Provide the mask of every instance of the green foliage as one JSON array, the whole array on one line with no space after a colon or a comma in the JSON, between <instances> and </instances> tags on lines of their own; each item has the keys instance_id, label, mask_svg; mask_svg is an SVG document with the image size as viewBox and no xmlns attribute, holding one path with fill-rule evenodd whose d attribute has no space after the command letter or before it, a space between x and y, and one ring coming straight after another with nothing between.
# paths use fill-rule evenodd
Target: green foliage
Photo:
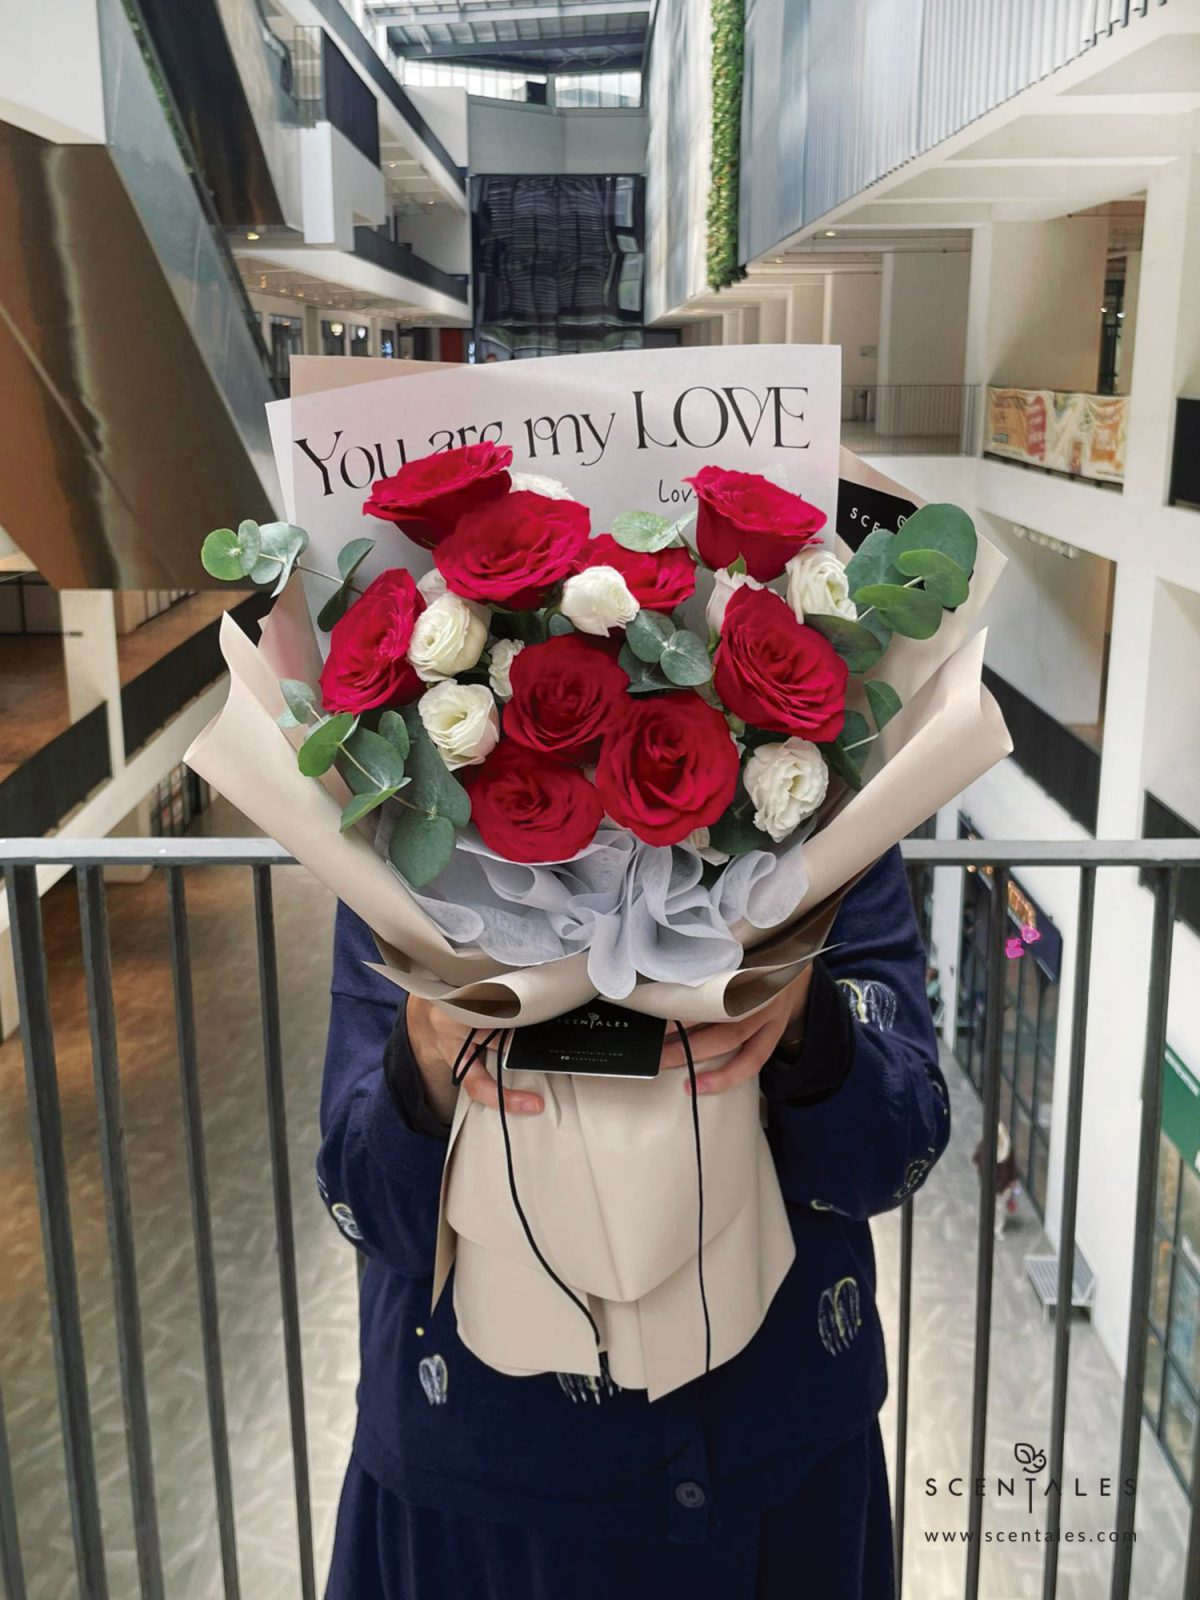
<instances>
[{"instance_id":1,"label":"green foliage","mask_svg":"<svg viewBox=\"0 0 1200 1600\"><path fill-rule=\"evenodd\" d=\"M919 640L930 638L940 626L942 609L954 609L966 601L977 553L977 538L970 517L959 507L937 502L917 509L897 533L877 528L864 541L846 567L850 595L859 609L859 624L877 635L885 649L893 632Z\"/></svg>"},{"instance_id":2,"label":"green foliage","mask_svg":"<svg viewBox=\"0 0 1200 1600\"><path fill-rule=\"evenodd\" d=\"M310 777L318 777L329 771L333 765L343 741L353 732L357 724L357 717L347 712L331 716L318 723L298 751L298 762L300 773Z\"/></svg>"},{"instance_id":3,"label":"green foliage","mask_svg":"<svg viewBox=\"0 0 1200 1600\"><path fill-rule=\"evenodd\" d=\"M737 793L729 808L709 830L710 846L733 857L743 855L755 849L772 849L773 843L770 836L756 827L753 822L754 807L739 780Z\"/></svg>"},{"instance_id":4,"label":"green foliage","mask_svg":"<svg viewBox=\"0 0 1200 1600\"><path fill-rule=\"evenodd\" d=\"M633 695L668 690L671 685L656 663L651 663L641 660L626 642L622 647L617 663L626 673L630 681L628 692Z\"/></svg>"},{"instance_id":5,"label":"green foliage","mask_svg":"<svg viewBox=\"0 0 1200 1600\"><path fill-rule=\"evenodd\" d=\"M868 680L865 684L865 691L873 719L877 730L881 730L901 708L902 703L900 697L892 686L881 680Z\"/></svg>"},{"instance_id":6,"label":"green foliage","mask_svg":"<svg viewBox=\"0 0 1200 1600\"><path fill-rule=\"evenodd\" d=\"M216 529L205 538L201 548L201 562L207 572L222 581L237 582L247 578L256 585L276 582L272 594L277 596L286 584L297 560L309 543L307 532L293 525L278 522L259 525L249 518L240 523L237 532L227 528Z\"/></svg>"},{"instance_id":7,"label":"green foliage","mask_svg":"<svg viewBox=\"0 0 1200 1600\"><path fill-rule=\"evenodd\" d=\"M285 701L286 709L277 719L280 726L286 728L304 725L322 715L318 691L304 681L283 679L278 683Z\"/></svg>"},{"instance_id":8,"label":"green foliage","mask_svg":"<svg viewBox=\"0 0 1200 1600\"><path fill-rule=\"evenodd\" d=\"M573 625L569 619L560 612L553 612L548 619L548 633L550 637L565 636L575 631Z\"/></svg>"},{"instance_id":9,"label":"green foliage","mask_svg":"<svg viewBox=\"0 0 1200 1600\"><path fill-rule=\"evenodd\" d=\"M375 541L364 537L348 542L339 552L337 559L338 571L342 581L318 614L317 625L322 631L330 631L350 607L354 592L352 580L359 566L374 547Z\"/></svg>"},{"instance_id":10,"label":"green foliage","mask_svg":"<svg viewBox=\"0 0 1200 1600\"><path fill-rule=\"evenodd\" d=\"M654 664L660 661L668 643L677 632L671 619L663 614L643 609L630 622L626 631L626 641L630 651L641 662Z\"/></svg>"},{"instance_id":11,"label":"green foliage","mask_svg":"<svg viewBox=\"0 0 1200 1600\"><path fill-rule=\"evenodd\" d=\"M430 738L415 706L409 706L403 714L410 740L409 769L412 780L411 791L406 797L410 804L430 815L445 817L455 828L465 827L470 820L471 810L467 792L448 770L440 754Z\"/></svg>"},{"instance_id":12,"label":"green foliage","mask_svg":"<svg viewBox=\"0 0 1200 1600\"><path fill-rule=\"evenodd\" d=\"M837 739L819 746L831 772L857 791L863 787L861 768L872 737L866 718L859 712L847 711L843 730Z\"/></svg>"},{"instance_id":13,"label":"green foliage","mask_svg":"<svg viewBox=\"0 0 1200 1600\"><path fill-rule=\"evenodd\" d=\"M623 547L637 552L652 553L683 543L683 532L693 519L695 512L690 512L674 521L655 513L643 511L628 511L619 514L613 521L611 531L613 539Z\"/></svg>"},{"instance_id":14,"label":"green foliage","mask_svg":"<svg viewBox=\"0 0 1200 1600\"><path fill-rule=\"evenodd\" d=\"M414 888L420 890L431 884L452 860L455 840L455 827L447 817L404 810L398 815L389 843L389 859L401 876Z\"/></svg>"},{"instance_id":15,"label":"green foliage","mask_svg":"<svg viewBox=\"0 0 1200 1600\"><path fill-rule=\"evenodd\" d=\"M710 681L712 674L711 661L701 640L694 634L686 630L679 630L669 639L663 649L658 663L665 676L676 686L697 686Z\"/></svg>"},{"instance_id":16,"label":"green foliage","mask_svg":"<svg viewBox=\"0 0 1200 1600\"><path fill-rule=\"evenodd\" d=\"M886 637L882 638L866 625L832 614L806 614L804 623L825 636L844 659L851 673L864 673L881 658L891 633L884 630Z\"/></svg>"},{"instance_id":17,"label":"green foliage","mask_svg":"<svg viewBox=\"0 0 1200 1600\"><path fill-rule=\"evenodd\" d=\"M707 272L710 285L718 290L745 277L745 269L739 262L739 194L742 105L744 70L744 0L711 0L712 41L712 119L710 177L707 216Z\"/></svg>"}]
</instances>

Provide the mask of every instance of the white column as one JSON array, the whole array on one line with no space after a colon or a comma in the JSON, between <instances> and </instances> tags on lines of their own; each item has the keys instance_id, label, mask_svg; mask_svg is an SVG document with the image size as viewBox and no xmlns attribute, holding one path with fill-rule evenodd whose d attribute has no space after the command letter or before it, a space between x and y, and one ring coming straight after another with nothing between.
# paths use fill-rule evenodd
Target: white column
<instances>
[{"instance_id":1,"label":"white column","mask_svg":"<svg viewBox=\"0 0 1200 1600\"><path fill-rule=\"evenodd\" d=\"M113 593L105 589L61 592L64 661L70 717L73 723L101 702L106 702L111 763L114 776L124 767L124 744L120 693L121 687Z\"/></svg>"}]
</instances>

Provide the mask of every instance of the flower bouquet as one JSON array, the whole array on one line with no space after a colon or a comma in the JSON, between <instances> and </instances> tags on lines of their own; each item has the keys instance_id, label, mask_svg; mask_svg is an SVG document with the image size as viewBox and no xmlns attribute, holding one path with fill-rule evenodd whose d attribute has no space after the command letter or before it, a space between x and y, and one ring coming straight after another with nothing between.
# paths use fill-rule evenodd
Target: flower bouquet
<instances>
[{"instance_id":1,"label":"flower bouquet","mask_svg":"<svg viewBox=\"0 0 1200 1600\"><path fill-rule=\"evenodd\" d=\"M278 598L257 651L228 621L222 637L232 681L228 704L188 753L188 762L306 863L370 924L387 974L485 1031L499 1073L508 1032L602 999L684 1025L744 1014L765 1003L821 949L846 886L882 852L1008 750L1003 724L979 680L983 639L967 637L1000 563L958 507L919 505L851 459L852 482L904 510L851 550L831 539L827 512L769 476L779 459L764 450L760 472L707 461L685 479L689 508L677 517L630 508L595 526L587 505L558 480L515 471L512 446L484 439L447 446L373 478L361 510L383 528L345 543L326 567L313 560L307 533L293 523L243 524L208 535L202 560L214 578L271 585ZM514 1127L461 1097L446 1164L436 1294L452 1263L460 1337L502 1371L598 1373L602 1358L616 1382L661 1394L735 1353L753 1336L793 1255L752 1082L719 1099L680 1096L666 1080L556 1076L538 1082L548 1113ZM697 1236L695 1159L704 1150L704 1229ZM514 1156L523 1205L510 1187Z\"/></svg>"}]
</instances>

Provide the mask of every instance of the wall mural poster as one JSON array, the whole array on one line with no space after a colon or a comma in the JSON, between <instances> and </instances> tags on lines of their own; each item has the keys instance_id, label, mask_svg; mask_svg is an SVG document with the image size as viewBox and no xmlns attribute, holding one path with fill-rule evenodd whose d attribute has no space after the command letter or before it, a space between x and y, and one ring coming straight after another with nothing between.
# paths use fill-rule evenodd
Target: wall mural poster
<instances>
[{"instance_id":1,"label":"wall mural poster","mask_svg":"<svg viewBox=\"0 0 1200 1600\"><path fill-rule=\"evenodd\" d=\"M989 387L984 452L1073 475L1104 481L1124 481L1128 397L1091 395L1076 392Z\"/></svg>"}]
</instances>

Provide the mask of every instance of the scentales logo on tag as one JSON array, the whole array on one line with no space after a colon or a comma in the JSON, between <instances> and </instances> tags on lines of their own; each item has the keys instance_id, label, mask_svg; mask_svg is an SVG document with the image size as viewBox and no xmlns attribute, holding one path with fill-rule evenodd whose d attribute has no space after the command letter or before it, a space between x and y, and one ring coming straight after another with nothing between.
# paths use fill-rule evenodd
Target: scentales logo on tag
<instances>
[{"instance_id":1,"label":"scentales logo on tag","mask_svg":"<svg viewBox=\"0 0 1200 1600\"><path fill-rule=\"evenodd\" d=\"M944 1480L934 1475L925 1479L925 1495L930 1498L945 1494L957 1499L974 1497L980 1499L994 1493L1000 1500L1024 1501L1031 1515L1036 1500L1044 1500L1054 1495L1062 1501L1092 1498L1106 1499L1132 1496L1135 1492L1135 1479L1127 1478L1119 1484L1111 1477L1086 1478L1064 1474L1060 1481L1051 1476L1042 1477L1047 1459L1044 1449L1020 1441L1012 1447L1018 1470L1010 1476L981 1477L973 1480L961 1475Z\"/></svg>"},{"instance_id":2,"label":"scentales logo on tag","mask_svg":"<svg viewBox=\"0 0 1200 1600\"><path fill-rule=\"evenodd\" d=\"M591 1029L601 1028L614 1029L627 1029L630 1025L628 1019L621 1016L606 1016L594 1010L583 1012L575 1012L564 1015L560 1020L569 1026Z\"/></svg>"}]
</instances>

